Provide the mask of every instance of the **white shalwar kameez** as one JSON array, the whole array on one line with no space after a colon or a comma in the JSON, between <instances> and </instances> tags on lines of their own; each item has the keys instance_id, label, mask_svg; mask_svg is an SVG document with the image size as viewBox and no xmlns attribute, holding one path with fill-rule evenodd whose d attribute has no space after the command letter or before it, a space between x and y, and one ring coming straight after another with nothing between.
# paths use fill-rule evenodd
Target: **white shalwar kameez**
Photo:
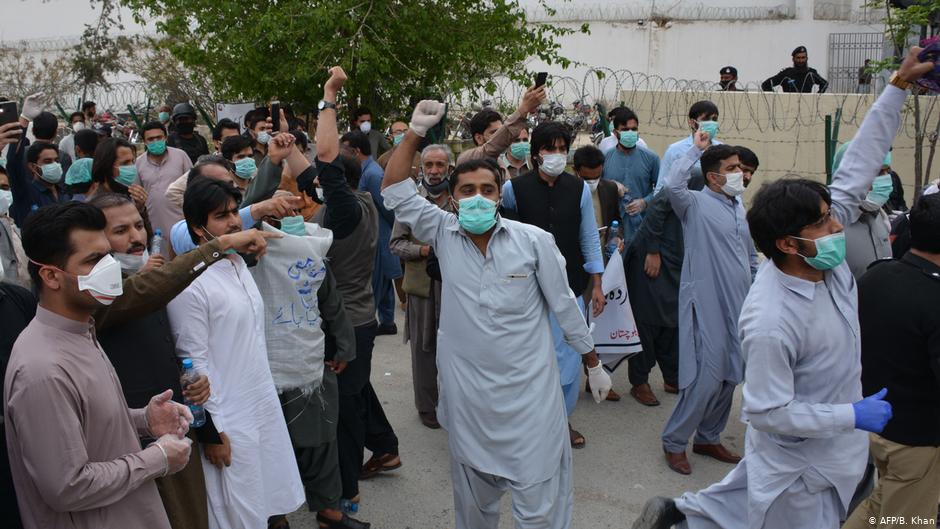
<instances>
[{"instance_id":1,"label":"white shalwar kameez","mask_svg":"<svg viewBox=\"0 0 940 529\"><path fill-rule=\"evenodd\" d=\"M497 529L500 497L506 490L512 491L516 529L566 529L571 523L573 501L570 442L548 312L554 313L569 345L582 355L593 350L594 344L572 291L568 287L563 259L551 235L533 226L499 217L484 257L458 222L457 216L441 209L419 196L414 181L409 179L383 189L386 206L395 211L397 221L411 228L415 237L432 245L440 261L443 285L437 356L440 384L438 419L449 434L457 529Z\"/></svg>"},{"instance_id":2,"label":"white shalwar kameez","mask_svg":"<svg viewBox=\"0 0 940 529\"><path fill-rule=\"evenodd\" d=\"M214 264L168 305L169 319L179 356L192 358L196 370L208 376L211 386L211 395L204 407L211 413L217 431L226 433L231 443L232 464L219 469L204 459L203 464L209 508L209 527L213 529L266 529L269 516L293 512L304 503L304 492L293 450L268 364L265 341L263 302L255 283L241 256L233 255Z\"/></svg>"},{"instance_id":3,"label":"white shalwar kameez","mask_svg":"<svg viewBox=\"0 0 940 529\"><path fill-rule=\"evenodd\" d=\"M676 506L687 518L679 527L720 529L837 529L866 467L869 440L867 433L856 429L852 404L862 398L858 306L855 278L846 262L825 273L823 281L815 283L781 272L770 259L762 264L743 307L739 326L743 353L747 363L741 416L748 423L744 458L722 481L696 493L687 493L676 500ZM889 85L866 117L831 186L831 215L846 227L857 219L860 206L897 132L906 92Z\"/></svg>"}]
</instances>

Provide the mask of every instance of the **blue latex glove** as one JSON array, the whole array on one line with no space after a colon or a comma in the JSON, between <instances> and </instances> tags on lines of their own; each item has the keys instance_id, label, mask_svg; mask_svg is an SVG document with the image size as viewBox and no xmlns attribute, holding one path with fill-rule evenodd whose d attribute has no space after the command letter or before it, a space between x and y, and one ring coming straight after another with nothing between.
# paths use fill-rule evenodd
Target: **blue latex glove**
<instances>
[{"instance_id":1,"label":"blue latex glove","mask_svg":"<svg viewBox=\"0 0 940 529\"><path fill-rule=\"evenodd\" d=\"M892 408L889 402L883 400L887 392L887 388L883 388L879 392L853 404L855 416L855 428L875 433L881 433L885 426L892 416Z\"/></svg>"}]
</instances>

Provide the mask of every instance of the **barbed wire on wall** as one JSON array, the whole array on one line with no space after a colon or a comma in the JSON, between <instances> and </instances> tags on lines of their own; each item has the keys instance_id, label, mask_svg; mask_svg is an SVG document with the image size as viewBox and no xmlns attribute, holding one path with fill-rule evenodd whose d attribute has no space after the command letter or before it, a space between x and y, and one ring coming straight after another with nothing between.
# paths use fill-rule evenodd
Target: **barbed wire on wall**
<instances>
[{"instance_id":1,"label":"barbed wire on wall","mask_svg":"<svg viewBox=\"0 0 940 529\"><path fill-rule=\"evenodd\" d=\"M525 5L526 16L530 22L543 23L598 21L616 22L621 21L653 20L657 19L690 21L711 20L744 20L791 19L796 17L795 5L792 1L787 4L780 4L772 6L732 6L728 7L716 6L700 3L691 5L678 3L668 6L657 5L653 2L636 2L628 4L611 2L579 3L575 5L568 3L548 3L549 7L555 12L552 16L544 7L537 5Z\"/></svg>"}]
</instances>

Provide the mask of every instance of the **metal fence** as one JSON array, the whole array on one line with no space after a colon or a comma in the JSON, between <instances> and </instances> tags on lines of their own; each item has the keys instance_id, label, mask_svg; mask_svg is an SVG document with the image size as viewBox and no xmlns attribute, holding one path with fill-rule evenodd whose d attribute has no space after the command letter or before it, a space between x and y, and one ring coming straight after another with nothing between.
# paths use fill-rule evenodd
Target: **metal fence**
<instances>
[{"instance_id":1,"label":"metal fence","mask_svg":"<svg viewBox=\"0 0 940 529\"><path fill-rule=\"evenodd\" d=\"M833 33L829 35L829 60L828 79L830 83L830 91L842 93L853 93L861 91L875 91L883 86L883 80L875 76L870 76L872 85L866 86L859 83L860 78L864 76L861 70L864 66L865 60L879 60L883 57L886 41L883 33L873 32L871 33Z\"/></svg>"}]
</instances>

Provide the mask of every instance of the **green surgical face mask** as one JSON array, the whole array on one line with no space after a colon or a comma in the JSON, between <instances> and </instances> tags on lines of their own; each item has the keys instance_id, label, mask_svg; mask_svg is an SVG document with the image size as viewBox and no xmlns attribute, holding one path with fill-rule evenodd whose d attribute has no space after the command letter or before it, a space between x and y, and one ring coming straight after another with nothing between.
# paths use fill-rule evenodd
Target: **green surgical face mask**
<instances>
[{"instance_id":1,"label":"green surgical face mask","mask_svg":"<svg viewBox=\"0 0 940 529\"><path fill-rule=\"evenodd\" d=\"M891 175L881 175L875 178L873 182L871 191L867 194L867 200L881 207L888 201L893 190L893 183Z\"/></svg>"},{"instance_id":2,"label":"green surgical face mask","mask_svg":"<svg viewBox=\"0 0 940 529\"><path fill-rule=\"evenodd\" d=\"M403 140L405 136L405 132L399 132L401 133L394 134L392 138L393 147L394 146L396 146L400 144Z\"/></svg>"},{"instance_id":3,"label":"green surgical face mask","mask_svg":"<svg viewBox=\"0 0 940 529\"><path fill-rule=\"evenodd\" d=\"M306 232L304 218L299 215L284 217L281 220L281 231L288 234L298 236L305 236Z\"/></svg>"},{"instance_id":4,"label":"green surgical face mask","mask_svg":"<svg viewBox=\"0 0 940 529\"><path fill-rule=\"evenodd\" d=\"M122 185L127 186L134 184L137 178L137 170L135 165L125 165L118 168L119 172L115 180Z\"/></svg>"},{"instance_id":5,"label":"green surgical face mask","mask_svg":"<svg viewBox=\"0 0 940 529\"><path fill-rule=\"evenodd\" d=\"M530 153L530 142L519 142L511 144L510 148L510 152L515 159L520 160L526 160Z\"/></svg>"},{"instance_id":6,"label":"green surgical face mask","mask_svg":"<svg viewBox=\"0 0 940 529\"><path fill-rule=\"evenodd\" d=\"M155 156L162 156L166 152L167 148L165 140L159 140L146 144L147 152Z\"/></svg>"},{"instance_id":7,"label":"green surgical face mask","mask_svg":"<svg viewBox=\"0 0 940 529\"><path fill-rule=\"evenodd\" d=\"M168 112L159 112L158 116L158 120L162 122L166 122L170 120L170 116Z\"/></svg>"},{"instance_id":8,"label":"green surgical face mask","mask_svg":"<svg viewBox=\"0 0 940 529\"><path fill-rule=\"evenodd\" d=\"M257 172L257 167L254 158L250 157L246 157L235 162L235 172L238 177L245 180L250 180L254 178Z\"/></svg>"},{"instance_id":9,"label":"green surgical face mask","mask_svg":"<svg viewBox=\"0 0 940 529\"><path fill-rule=\"evenodd\" d=\"M845 259L846 251L845 235L842 231L816 239L809 239L793 236L793 238L801 240L814 242L816 249L816 256L810 257L801 255L807 264L819 270L830 270L843 263Z\"/></svg>"},{"instance_id":10,"label":"green surgical face mask","mask_svg":"<svg viewBox=\"0 0 940 529\"><path fill-rule=\"evenodd\" d=\"M470 233L478 235L485 233L496 224L497 203L478 194L472 197L459 200L458 217L459 223L464 230Z\"/></svg>"}]
</instances>

